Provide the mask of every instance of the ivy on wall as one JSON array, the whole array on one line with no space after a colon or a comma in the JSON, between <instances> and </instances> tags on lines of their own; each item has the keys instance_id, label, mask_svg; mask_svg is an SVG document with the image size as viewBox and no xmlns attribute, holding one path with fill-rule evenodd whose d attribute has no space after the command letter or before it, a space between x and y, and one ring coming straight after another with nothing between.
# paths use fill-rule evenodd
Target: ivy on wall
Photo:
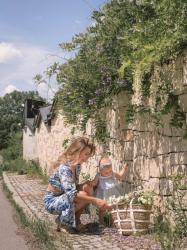
<instances>
[{"instance_id":1,"label":"ivy on wall","mask_svg":"<svg viewBox=\"0 0 187 250\"><path fill-rule=\"evenodd\" d=\"M55 75L60 88L59 92L56 94L57 104L57 108L62 109L68 123L75 124L79 123L83 130L89 118L92 118L98 128L94 135L96 138L103 140L103 135L107 136L103 119L101 119L102 114L99 110L111 104L113 96L123 90L126 90L127 95L132 95L132 103L129 103L129 108L127 114L131 122L135 113L144 110L149 112L158 117L168 104L168 98L172 91L172 84L170 80L161 78L160 70L164 64L168 64L178 56L187 44L187 6L184 0L111 0L106 3L101 10L92 12L94 25L88 27L84 33L76 34L70 43L60 43L62 50L74 53L74 57L69 59L64 64L56 63L47 69L47 74L51 76ZM159 72L160 84L156 90L155 94L162 93L159 98L153 98L154 106L150 102L147 108L144 106L142 101L145 96L149 98L153 96L151 77L157 71ZM158 109L162 106L162 110Z\"/></svg>"}]
</instances>

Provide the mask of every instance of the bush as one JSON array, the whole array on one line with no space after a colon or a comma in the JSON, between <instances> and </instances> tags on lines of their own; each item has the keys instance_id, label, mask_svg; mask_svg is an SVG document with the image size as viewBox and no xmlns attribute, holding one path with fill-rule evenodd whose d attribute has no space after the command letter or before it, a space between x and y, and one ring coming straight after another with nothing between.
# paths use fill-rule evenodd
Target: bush
<instances>
[{"instance_id":1,"label":"bush","mask_svg":"<svg viewBox=\"0 0 187 250\"><path fill-rule=\"evenodd\" d=\"M14 160L18 158L21 158L22 156L23 147L22 146L22 133L18 132L20 133L16 133L11 136L8 141L8 145L6 149L1 150L1 154L3 157L3 158L5 161Z\"/></svg>"},{"instance_id":2,"label":"bush","mask_svg":"<svg viewBox=\"0 0 187 250\"><path fill-rule=\"evenodd\" d=\"M25 168L26 164L26 161L21 158L17 158L17 159L7 161L6 159L3 163L3 164L0 165L0 173L1 175L3 171L19 172L24 172L24 173L26 172Z\"/></svg>"},{"instance_id":3,"label":"bush","mask_svg":"<svg viewBox=\"0 0 187 250\"><path fill-rule=\"evenodd\" d=\"M157 209L157 214L154 219L154 231L156 234L161 244L163 250L170 250L181 249L182 243L185 237L187 237L187 209L185 206L185 195L187 191L187 186L185 183L185 178L186 177L177 175L172 178L173 184L173 196L168 198L164 205L165 205L165 210L164 212L159 209Z\"/></svg>"}]
</instances>

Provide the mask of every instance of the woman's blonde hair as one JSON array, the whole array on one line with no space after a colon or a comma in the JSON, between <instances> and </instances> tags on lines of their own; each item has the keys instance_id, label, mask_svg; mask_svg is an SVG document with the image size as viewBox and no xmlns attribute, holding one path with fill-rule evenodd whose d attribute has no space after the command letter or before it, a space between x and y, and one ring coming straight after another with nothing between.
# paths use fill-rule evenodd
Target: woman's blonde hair
<instances>
[{"instance_id":1,"label":"woman's blonde hair","mask_svg":"<svg viewBox=\"0 0 187 250\"><path fill-rule=\"evenodd\" d=\"M62 154L58 159L52 166L50 170L51 170L50 172L54 171L60 164L65 163L76 164L79 162L76 162L76 161L80 154L82 150L83 150L88 147L89 149L90 147L90 156L93 156L95 153L95 147L94 145L88 138L84 137L78 137L74 139L73 139L71 143L67 149Z\"/></svg>"}]
</instances>

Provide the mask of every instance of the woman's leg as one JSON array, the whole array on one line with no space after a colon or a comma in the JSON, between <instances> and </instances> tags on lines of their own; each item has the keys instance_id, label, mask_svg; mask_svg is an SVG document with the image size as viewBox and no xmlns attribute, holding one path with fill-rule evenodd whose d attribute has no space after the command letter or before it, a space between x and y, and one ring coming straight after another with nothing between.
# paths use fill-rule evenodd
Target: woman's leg
<instances>
[{"instance_id":1,"label":"woman's leg","mask_svg":"<svg viewBox=\"0 0 187 250\"><path fill-rule=\"evenodd\" d=\"M79 225L81 224L80 217L83 211L90 203L91 202L85 201L83 199L76 197L75 204L75 212L76 220L76 224ZM78 189L80 193L81 192L84 192L84 196L86 193L86 195L91 196L93 195L93 187L91 185L87 184L82 184L84 185L80 185Z\"/></svg>"},{"instance_id":2,"label":"woman's leg","mask_svg":"<svg viewBox=\"0 0 187 250\"><path fill-rule=\"evenodd\" d=\"M103 225L104 225L104 216L105 210L104 210L100 208L99 211L99 223Z\"/></svg>"}]
</instances>

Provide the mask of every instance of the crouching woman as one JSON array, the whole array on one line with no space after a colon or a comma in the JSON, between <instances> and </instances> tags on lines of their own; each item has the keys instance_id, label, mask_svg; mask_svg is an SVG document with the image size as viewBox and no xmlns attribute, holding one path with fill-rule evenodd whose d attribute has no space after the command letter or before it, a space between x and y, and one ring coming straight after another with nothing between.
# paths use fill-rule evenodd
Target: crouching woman
<instances>
[{"instance_id":1,"label":"crouching woman","mask_svg":"<svg viewBox=\"0 0 187 250\"><path fill-rule=\"evenodd\" d=\"M78 191L76 187L78 183L78 179L81 169L81 164L88 161L89 158L94 155L95 151L95 146L90 142L88 138L84 137L79 137L74 139L68 148L62 154L54 165L53 168L53 174L49 178L49 182L44 198L44 205L46 209L49 213L59 215L56 219L57 229L59 232L61 227L66 227L73 228L79 230L81 226L80 217L83 210L87 205L92 204L104 209L110 209L110 207L104 200L94 197L90 189L89 192L83 191Z\"/></svg>"}]
</instances>

